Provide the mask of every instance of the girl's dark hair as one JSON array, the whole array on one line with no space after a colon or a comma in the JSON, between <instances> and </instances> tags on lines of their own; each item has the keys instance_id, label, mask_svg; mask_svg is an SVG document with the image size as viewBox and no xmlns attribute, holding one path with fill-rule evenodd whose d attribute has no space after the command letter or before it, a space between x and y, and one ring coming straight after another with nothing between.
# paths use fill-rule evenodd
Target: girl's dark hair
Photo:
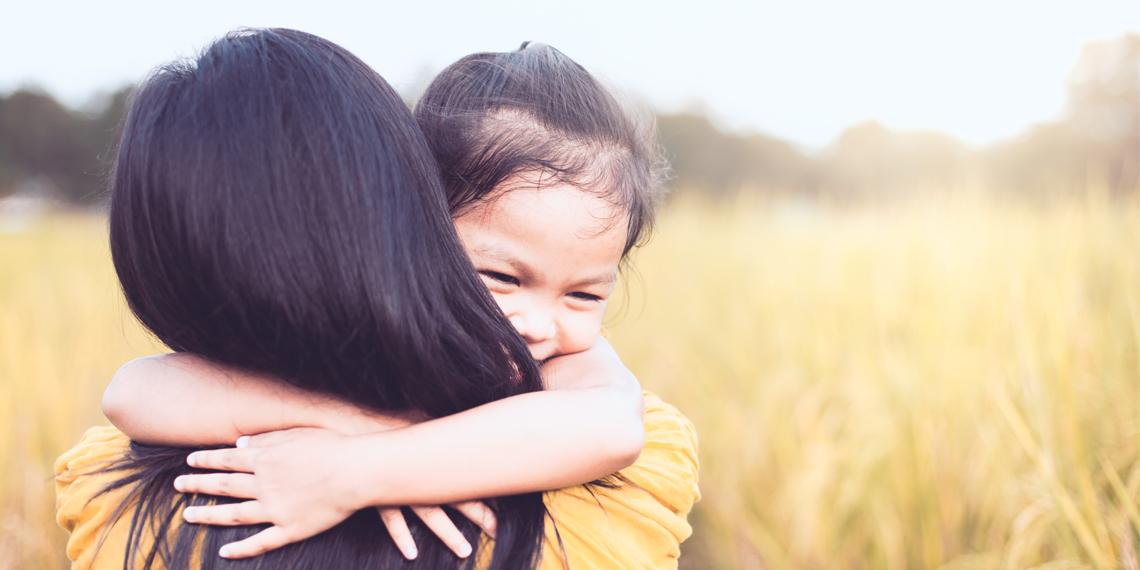
<instances>
[{"instance_id":1,"label":"girl's dark hair","mask_svg":"<svg viewBox=\"0 0 1140 570\"><path fill-rule=\"evenodd\" d=\"M472 205L494 197L495 188L515 175L534 172L611 199L628 215L628 235L623 253L627 253L649 234L666 164L656 143L653 123L629 112L584 68L559 51L547 45L525 42L517 52L479 53L464 57L441 72L431 83L415 107L415 116L442 171L451 213L460 214Z\"/></svg>"},{"instance_id":2,"label":"girl's dark hair","mask_svg":"<svg viewBox=\"0 0 1140 570\"><path fill-rule=\"evenodd\" d=\"M128 303L139 320L174 351L194 353L222 364L254 371L377 410L419 410L433 416L447 415L514 394L542 389L538 372L526 348L477 279L453 229L433 158L409 110L383 79L345 49L315 36L290 29L236 31L213 43L194 61L167 65L154 72L136 92L124 128L111 182L110 236L114 263ZM221 545L252 534L261 527L170 527L185 506L220 499L175 494L173 478L192 471L184 463L189 450L135 445L119 467L128 473L111 487L132 486L119 514L134 510L125 564L185 569L200 549L201 567L284 568L446 567L474 564L455 557L414 517L408 519L421 552L414 562L405 561L386 534L374 509L366 509L321 535L249 560L228 562L215 554ZM509 569L534 566L541 549L545 511L540 494L490 500L499 520L491 567ZM475 546L479 529L461 517L452 517Z\"/></svg>"}]
</instances>

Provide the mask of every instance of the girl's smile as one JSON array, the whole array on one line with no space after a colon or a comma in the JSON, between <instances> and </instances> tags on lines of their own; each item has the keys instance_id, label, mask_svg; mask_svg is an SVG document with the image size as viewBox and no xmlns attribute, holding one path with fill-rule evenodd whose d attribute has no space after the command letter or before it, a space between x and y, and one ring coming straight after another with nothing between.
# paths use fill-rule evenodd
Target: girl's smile
<instances>
[{"instance_id":1,"label":"girl's smile","mask_svg":"<svg viewBox=\"0 0 1140 570\"><path fill-rule=\"evenodd\" d=\"M539 188L531 175L513 177L491 198L455 217L456 227L474 266L507 317L527 343L534 359L539 361L588 349L598 337L607 302L613 292L627 234L627 222L621 209L608 200L569 184L550 183Z\"/></svg>"}]
</instances>

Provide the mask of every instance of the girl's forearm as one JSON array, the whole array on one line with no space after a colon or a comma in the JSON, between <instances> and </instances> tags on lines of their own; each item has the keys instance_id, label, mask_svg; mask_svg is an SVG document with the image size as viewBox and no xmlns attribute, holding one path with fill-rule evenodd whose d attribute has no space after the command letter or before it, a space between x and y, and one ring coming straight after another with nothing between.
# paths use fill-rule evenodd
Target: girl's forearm
<instances>
[{"instance_id":1,"label":"girl's forearm","mask_svg":"<svg viewBox=\"0 0 1140 570\"><path fill-rule=\"evenodd\" d=\"M640 386L604 340L589 351L556 359L542 368L549 390L505 399L449 417L371 437L350 438L354 451L344 454L346 478L355 478L357 489L374 491L365 500L375 504L435 504L455 500L553 489L593 481L631 464L640 452L642 439ZM295 427L322 427L348 434L370 433L409 425L408 419L380 415L241 371L233 370L192 355L175 354L140 359L122 367L106 393L103 409L113 423L137 441L174 445L231 445L239 436Z\"/></svg>"},{"instance_id":2,"label":"girl's forearm","mask_svg":"<svg viewBox=\"0 0 1140 570\"><path fill-rule=\"evenodd\" d=\"M366 412L330 398L310 393L242 371L232 370L195 356L183 354L167 354L137 359L121 367L104 393L103 412L112 423L134 440L154 444L185 446L232 444L240 436L296 427L322 427L345 433L361 433L406 425L406 422Z\"/></svg>"},{"instance_id":3,"label":"girl's forearm","mask_svg":"<svg viewBox=\"0 0 1140 570\"><path fill-rule=\"evenodd\" d=\"M643 444L640 389L634 384L530 393L493 402L465 412L392 431L352 438L350 452L342 454L346 461L345 471L358 495L359 505L438 504L477 498L555 489L584 483L601 478L631 464L637 458Z\"/></svg>"}]
</instances>

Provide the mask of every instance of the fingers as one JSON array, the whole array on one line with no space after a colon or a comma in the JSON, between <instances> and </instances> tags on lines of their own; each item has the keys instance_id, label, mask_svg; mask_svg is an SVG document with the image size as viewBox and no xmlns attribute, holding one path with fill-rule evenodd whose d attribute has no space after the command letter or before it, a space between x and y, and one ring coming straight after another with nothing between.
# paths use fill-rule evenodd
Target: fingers
<instances>
[{"instance_id":1,"label":"fingers","mask_svg":"<svg viewBox=\"0 0 1140 570\"><path fill-rule=\"evenodd\" d=\"M195 474L178 476L174 481L175 490L185 493L193 493L251 499L256 497L256 481L254 475L243 473L212 473L210 474Z\"/></svg>"},{"instance_id":2,"label":"fingers","mask_svg":"<svg viewBox=\"0 0 1140 570\"><path fill-rule=\"evenodd\" d=\"M198 451L190 454L187 458L187 463L191 467L224 471L253 473L253 459L257 452L251 449L241 449L229 448L225 449Z\"/></svg>"},{"instance_id":3,"label":"fingers","mask_svg":"<svg viewBox=\"0 0 1140 570\"><path fill-rule=\"evenodd\" d=\"M404 516L400 508L378 508L381 519L397 547L407 560L414 560L418 555L418 551L415 543Z\"/></svg>"},{"instance_id":4,"label":"fingers","mask_svg":"<svg viewBox=\"0 0 1140 570\"><path fill-rule=\"evenodd\" d=\"M454 508L481 528L487 534L494 539L497 522L493 511L484 503L480 501L465 501L452 504Z\"/></svg>"},{"instance_id":5,"label":"fingers","mask_svg":"<svg viewBox=\"0 0 1140 570\"><path fill-rule=\"evenodd\" d=\"M234 559L247 558L260 555L294 542L281 527L273 526L243 540L225 545L219 550L219 555L224 558Z\"/></svg>"},{"instance_id":6,"label":"fingers","mask_svg":"<svg viewBox=\"0 0 1140 570\"><path fill-rule=\"evenodd\" d=\"M442 542L460 558L465 558L471 554L472 548L466 539L443 510L438 507L412 507L413 511Z\"/></svg>"},{"instance_id":7,"label":"fingers","mask_svg":"<svg viewBox=\"0 0 1140 570\"><path fill-rule=\"evenodd\" d=\"M188 507L183 510L183 518L189 523L227 526L257 524L271 522L267 512L259 501L247 501L238 503Z\"/></svg>"}]
</instances>

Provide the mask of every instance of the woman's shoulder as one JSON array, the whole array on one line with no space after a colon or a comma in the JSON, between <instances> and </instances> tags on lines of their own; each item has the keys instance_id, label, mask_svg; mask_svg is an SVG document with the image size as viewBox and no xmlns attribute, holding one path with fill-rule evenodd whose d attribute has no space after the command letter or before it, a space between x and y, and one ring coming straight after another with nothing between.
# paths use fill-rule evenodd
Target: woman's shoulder
<instances>
[{"instance_id":1,"label":"woman's shoulder","mask_svg":"<svg viewBox=\"0 0 1140 570\"><path fill-rule=\"evenodd\" d=\"M127 525L113 525L112 518L125 497L127 488L103 492L118 476L107 469L129 449L130 441L126 435L109 426L97 426L87 430L76 445L59 456L54 465L56 494L56 521L68 533L67 554L74 568L117 568L122 566L122 554L125 550ZM104 556L96 557L99 551L105 552Z\"/></svg>"},{"instance_id":2,"label":"woman's shoulder","mask_svg":"<svg viewBox=\"0 0 1140 570\"><path fill-rule=\"evenodd\" d=\"M563 552L570 567L675 568L680 554L680 545L693 532L686 518L700 495L698 485L698 442L694 425L678 409L651 392L644 391L645 444L641 455L635 463L619 472L612 487L596 485L574 487L547 493L546 502L555 526L549 524L542 568L562 568Z\"/></svg>"},{"instance_id":3,"label":"woman's shoulder","mask_svg":"<svg viewBox=\"0 0 1140 570\"><path fill-rule=\"evenodd\" d=\"M643 390L644 413L643 418L647 446L652 445L654 449L663 447L679 453L684 457L677 458L684 460L695 474L699 467L698 450L699 443L696 429L692 421L677 408L649 390Z\"/></svg>"},{"instance_id":4,"label":"woman's shoulder","mask_svg":"<svg viewBox=\"0 0 1140 570\"><path fill-rule=\"evenodd\" d=\"M88 429L82 436L77 444L59 456L55 462L54 469L57 482L72 482L80 474L92 467L96 467L119 458L129 446L130 442L129 438L119 430L111 426L96 426Z\"/></svg>"},{"instance_id":5,"label":"woman's shoulder","mask_svg":"<svg viewBox=\"0 0 1140 570\"><path fill-rule=\"evenodd\" d=\"M695 425L684 414L652 392L645 390L643 394L644 408L643 418L645 437L643 451L636 462L620 472L622 477L646 489L662 502L669 503L675 512L687 514L695 502L699 500L699 443Z\"/></svg>"}]
</instances>

